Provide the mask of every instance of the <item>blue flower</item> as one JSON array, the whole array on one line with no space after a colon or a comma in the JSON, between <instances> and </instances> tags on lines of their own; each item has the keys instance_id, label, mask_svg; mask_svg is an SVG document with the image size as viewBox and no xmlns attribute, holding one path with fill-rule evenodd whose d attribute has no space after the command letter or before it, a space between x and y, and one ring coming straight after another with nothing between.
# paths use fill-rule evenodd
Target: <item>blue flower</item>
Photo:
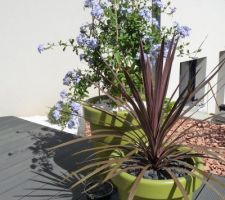
<instances>
[{"instance_id":1,"label":"blue flower","mask_svg":"<svg viewBox=\"0 0 225 200\"><path fill-rule=\"evenodd\" d=\"M80 61L81 61L87 56L84 54L80 54L79 57L80 57Z\"/></svg>"},{"instance_id":2,"label":"blue flower","mask_svg":"<svg viewBox=\"0 0 225 200\"><path fill-rule=\"evenodd\" d=\"M72 80L70 77L64 77L63 80L63 85L65 85L69 86Z\"/></svg>"},{"instance_id":3,"label":"blue flower","mask_svg":"<svg viewBox=\"0 0 225 200\"><path fill-rule=\"evenodd\" d=\"M53 112L53 116L55 120L59 120L61 116L61 114L59 110L54 110Z\"/></svg>"},{"instance_id":4,"label":"blue flower","mask_svg":"<svg viewBox=\"0 0 225 200\"><path fill-rule=\"evenodd\" d=\"M74 72L72 71L68 71L63 79L63 84L69 86L70 85L72 81L72 77Z\"/></svg>"},{"instance_id":5,"label":"blue flower","mask_svg":"<svg viewBox=\"0 0 225 200\"><path fill-rule=\"evenodd\" d=\"M76 39L78 44L79 45L84 46L86 43L87 39L84 34L79 34L81 35L78 35Z\"/></svg>"},{"instance_id":6,"label":"blue flower","mask_svg":"<svg viewBox=\"0 0 225 200\"><path fill-rule=\"evenodd\" d=\"M90 8L97 4L98 4L98 0L85 0L84 5L84 7Z\"/></svg>"},{"instance_id":7,"label":"blue flower","mask_svg":"<svg viewBox=\"0 0 225 200\"><path fill-rule=\"evenodd\" d=\"M76 37L78 45L85 46L86 46L91 49L93 50L98 46L98 42L96 38L88 38L83 34L79 34L81 35L77 36L77 39Z\"/></svg>"},{"instance_id":8,"label":"blue flower","mask_svg":"<svg viewBox=\"0 0 225 200\"><path fill-rule=\"evenodd\" d=\"M74 85L75 84L78 84L81 80L80 76L78 74L73 80Z\"/></svg>"},{"instance_id":9,"label":"blue flower","mask_svg":"<svg viewBox=\"0 0 225 200\"><path fill-rule=\"evenodd\" d=\"M78 112L80 109L80 104L79 104L75 102L71 102L71 104L70 105L73 112L74 113L78 113Z\"/></svg>"},{"instance_id":10,"label":"blue flower","mask_svg":"<svg viewBox=\"0 0 225 200\"><path fill-rule=\"evenodd\" d=\"M68 93L64 90L60 92L60 96L63 100L64 99L67 97Z\"/></svg>"},{"instance_id":11,"label":"blue flower","mask_svg":"<svg viewBox=\"0 0 225 200\"><path fill-rule=\"evenodd\" d=\"M150 51L151 56L156 57L158 55L161 45L160 44L157 44L153 45Z\"/></svg>"},{"instance_id":12,"label":"blue flower","mask_svg":"<svg viewBox=\"0 0 225 200\"><path fill-rule=\"evenodd\" d=\"M121 13L126 14L126 13L130 14L134 11L133 10L132 8L128 8L122 7L121 9Z\"/></svg>"},{"instance_id":13,"label":"blue flower","mask_svg":"<svg viewBox=\"0 0 225 200\"><path fill-rule=\"evenodd\" d=\"M87 23L83 24L80 28L80 32L82 33L86 33L87 32L90 25Z\"/></svg>"},{"instance_id":14,"label":"blue flower","mask_svg":"<svg viewBox=\"0 0 225 200\"><path fill-rule=\"evenodd\" d=\"M164 5L161 0L153 0L153 5L158 6L156 7L163 8L164 6Z\"/></svg>"},{"instance_id":15,"label":"blue flower","mask_svg":"<svg viewBox=\"0 0 225 200\"><path fill-rule=\"evenodd\" d=\"M37 47L38 52L41 53L45 50L44 46L45 45L41 44Z\"/></svg>"},{"instance_id":16,"label":"blue flower","mask_svg":"<svg viewBox=\"0 0 225 200\"><path fill-rule=\"evenodd\" d=\"M156 18L152 18L152 25L154 25L159 28L159 22Z\"/></svg>"},{"instance_id":17,"label":"blue flower","mask_svg":"<svg viewBox=\"0 0 225 200\"><path fill-rule=\"evenodd\" d=\"M190 28L187 26L181 26L176 22L174 22L174 25L177 31L177 34L182 38L184 38L190 35L191 28Z\"/></svg>"},{"instance_id":18,"label":"blue flower","mask_svg":"<svg viewBox=\"0 0 225 200\"><path fill-rule=\"evenodd\" d=\"M62 110L62 106L63 102L62 101L58 101L55 105L55 109L59 111Z\"/></svg>"},{"instance_id":19,"label":"blue flower","mask_svg":"<svg viewBox=\"0 0 225 200\"><path fill-rule=\"evenodd\" d=\"M104 11L100 5L98 4L94 6L93 7L91 13L92 16L98 19L99 19L103 16L104 12Z\"/></svg>"},{"instance_id":20,"label":"blue flower","mask_svg":"<svg viewBox=\"0 0 225 200\"><path fill-rule=\"evenodd\" d=\"M71 116L70 120L69 120L67 125L69 129L75 128L79 126L79 124L78 117L76 116Z\"/></svg>"},{"instance_id":21,"label":"blue flower","mask_svg":"<svg viewBox=\"0 0 225 200\"><path fill-rule=\"evenodd\" d=\"M170 7L170 11L169 14L172 14L176 12L176 7L172 7L171 9Z\"/></svg>"},{"instance_id":22,"label":"blue flower","mask_svg":"<svg viewBox=\"0 0 225 200\"><path fill-rule=\"evenodd\" d=\"M145 7L143 8L139 11L139 15L146 20L146 21L151 22L152 16L152 15L148 8Z\"/></svg>"},{"instance_id":23,"label":"blue flower","mask_svg":"<svg viewBox=\"0 0 225 200\"><path fill-rule=\"evenodd\" d=\"M87 47L93 50L97 48L98 44L98 43L97 39L93 38L91 38L86 41Z\"/></svg>"},{"instance_id":24,"label":"blue flower","mask_svg":"<svg viewBox=\"0 0 225 200\"><path fill-rule=\"evenodd\" d=\"M190 28L187 26L180 26L177 30L179 34L181 37L182 38L184 38L190 35L191 28Z\"/></svg>"}]
</instances>

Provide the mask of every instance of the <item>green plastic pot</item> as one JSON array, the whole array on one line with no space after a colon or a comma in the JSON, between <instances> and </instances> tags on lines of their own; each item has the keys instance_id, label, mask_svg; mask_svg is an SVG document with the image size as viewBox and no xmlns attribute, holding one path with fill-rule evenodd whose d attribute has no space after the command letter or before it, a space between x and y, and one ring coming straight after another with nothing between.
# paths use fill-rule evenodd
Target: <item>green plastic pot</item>
<instances>
[{"instance_id":1,"label":"green plastic pot","mask_svg":"<svg viewBox=\"0 0 225 200\"><path fill-rule=\"evenodd\" d=\"M141 179L141 180L137 188L136 194L135 195L134 200L183 200L183 198L182 194L175 184L173 179L163 180L157 180ZM125 172L122 172L117 176L113 178L112 179L113 184L117 187L119 195L119 199L122 200L127 200L129 191L136 178L136 177L129 174ZM192 196L195 191L200 187L202 183L200 180L193 177L189 175L186 175L188 176L178 178L180 182L185 189L189 197L189 199L192 199ZM193 158L194 163L197 168L202 170L204 165L203 164L203 160L200 158ZM202 177L198 172L194 172L197 174Z\"/></svg>"},{"instance_id":2,"label":"green plastic pot","mask_svg":"<svg viewBox=\"0 0 225 200\"><path fill-rule=\"evenodd\" d=\"M83 106L84 119L90 122L90 127L92 132L96 130L108 129L112 130L113 128L117 134L119 132L124 133L128 131L122 129L125 128L124 123L125 120L131 122L134 127L133 128L139 124L135 121L133 119L127 112L128 111L120 111L116 112L117 117L121 120L116 119L110 115L106 113L91 107L87 106ZM93 142L94 147L104 146L104 143L109 144L119 144L123 143L121 139L116 138L113 136L109 136L101 139L98 139L98 142ZM99 96L88 99L87 102L93 104L99 100L100 98L103 99L108 99L108 97L104 95L105 96ZM103 157L109 156L112 152L113 151L107 151L107 152L99 154L98 156ZM92 133L94 135L101 134L103 133Z\"/></svg>"},{"instance_id":3,"label":"green plastic pot","mask_svg":"<svg viewBox=\"0 0 225 200\"><path fill-rule=\"evenodd\" d=\"M118 120L114 118L110 115L106 113L96 109L88 106L84 106L83 109L84 114L84 118L88 121L93 125L96 125L92 127L95 129L93 130L104 127L105 128L120 128L120 129L124 127L124 123L123 123L125 120L131 122L134 126L137 125L137 124L127 112L128 111L121 111L115 112L115 113L120 120ZM97 96L99 97L94 97L87 100L87 102L93 104L99 100L100 99L108 99L108 97L106 96Z\"/></svg>"}]
</instances>

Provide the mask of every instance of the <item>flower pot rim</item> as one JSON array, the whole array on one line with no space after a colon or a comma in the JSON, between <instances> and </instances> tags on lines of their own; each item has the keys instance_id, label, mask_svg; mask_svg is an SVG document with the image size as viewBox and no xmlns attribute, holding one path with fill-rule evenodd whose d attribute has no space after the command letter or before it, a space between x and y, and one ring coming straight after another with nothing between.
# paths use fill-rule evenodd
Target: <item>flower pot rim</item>
<instances>
[{"instance_id":1,"label":"flower pot rim","mask_svg":"<svg viewBox=\"0 0 225 200\"><path fill-rule=\"evenodd\" d=\"M159 185L170 184L174 183L174 179L165 179L161 180L153 179L148 179L142 178L140 182L144 184L154 184ZM204 166L204 162L202 158L198 157L193 157L192 159L194 162L194 166L201 170L203 170ZM121 173L117 175L121 177L121 178L125 179L130 182L136 181L135 180L136 178L137 177L126 172L121 172ZM188 175L181 177L177 177L177 178L181 183L185 183L191 176L192 175ZM194 173L198 175L200 175L199 172L198 173L195 169ZM115 152L114 150L111 155Z\"/></svg>"}]
</instances>

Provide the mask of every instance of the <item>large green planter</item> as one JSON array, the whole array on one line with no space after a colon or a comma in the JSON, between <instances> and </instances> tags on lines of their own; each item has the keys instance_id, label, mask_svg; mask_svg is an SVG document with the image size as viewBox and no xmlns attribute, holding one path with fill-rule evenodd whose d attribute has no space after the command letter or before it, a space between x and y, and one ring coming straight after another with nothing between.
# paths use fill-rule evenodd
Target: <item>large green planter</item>
<instances>
[{"instance_id":1,"label":"large green planter","mask_svg":"<svg viewBox=\"0 0 225 200\"><path fill-rule=\"evenodd\" d=\"M124 127L124 123L123 123L125 120L131 122L132 122L133 125L137 125L137 124L127 112L128 111L121 111L115 112L115 113L120 120L118 120L114 118L110 115L106 113L96 109L88 106L84 106L83 108L84 114L84 118L88 121L93 125L95 125L94 128L95 129L98 127L119 128L121 128L120 129ZM87 100L87 102L93 104L99 100L100 98L103 99L107 99L107 96L97 96L99 97L94 97Z\"/></svg>"},{"instance_id":2,"label":"large green planter","mask_svg":"<svg viewBox=\"0 0 225 200\"><path fill-rule=\"evenodd\" d=\"M128 131L127 128L124 123L125 120L131 122L134 127L131 128L135 128L138 125L136 121L132 120L132 117L125 111L120 111L116 112L117 117L121 120L118 120L106 113L96 109L88 106L83 106L84 119L91 123L90 124L91 130L93 135L101 134L105 133L93 133L94 130L108 129L112 130L113 128L117 134L119 132L122 134ZM98 142L93 142L94 146L97 147L104 145L104 143L109 144L121 144L123 140L113 137L114 136L110 136L100 139L98 139ZM99 97L94 97L89 99L87 102L93 104L99 100L99 98L105 99L109 98L106 96L97 96ZM112 152L113 151L107 151L107 152L99 154L98 156L103 157L109 156Z\"/></svg>"},{"instance_id":3,"label":"large green planter","mask_svg":"<svg viewBox=\"0 0 225 200\"><path fill-rule=\"evenodd\" d=\"M116 119L110 115L106 113L96 109L88 106L84 106L83 108L84 118L89 122L90 122L91 129L92 131L102 129L115 129L115 132L122 131L126 132L130 130L127 129L127 127L124 122L126 121L131 122L131 123L134 127L133 128L138 125L136 121L134 121L132 117L125 111L121 111L115 112L115 113L120 120ZM95 102L99 100L99 98L105 99L108 97L106 96L99 96L101 97L96 97L90 98L87 102L94 104ZM107 143L113 142L113 137L110 137L105 139Z\"/></svg>"},{"instance_id":4,"label":"large green planter","mask_svg":"<svg viewBox=\"0 0 225 200\"><path fill-rule=\"evenodd\" d=\"M139 184L135 195L134 200L183 200L182 194L175 184L173 179L165 180L156 180L142 179ZM112 181L117 188L118 190L120 200L127 200L128 198L128 193L131 187L134 182L136 177L124 172L122 172L117 176L112 179ZM181 183L186 190L187 194L188 192L189 199L192 199L192 196L195 191L201 186L202 182L198 179L194 178L191 176L188 176L184 177L178 178ZM194 162L198 169L203 169L203 160L200 158L193 158ZM202 177L203 176L196 172L195 173Z\"/></svg>"}]
</instances>

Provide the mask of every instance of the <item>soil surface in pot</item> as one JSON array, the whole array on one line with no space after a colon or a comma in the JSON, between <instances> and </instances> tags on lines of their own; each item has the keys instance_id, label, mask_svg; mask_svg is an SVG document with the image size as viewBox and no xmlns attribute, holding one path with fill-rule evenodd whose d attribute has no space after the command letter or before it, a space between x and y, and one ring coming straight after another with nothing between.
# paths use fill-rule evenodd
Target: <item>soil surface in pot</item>
<instances>
[{"instance_id":1,"label":"soil surface in pot","mask_svg":"<svg viewBox=\"0 0 225 200\"><path fill-rule=\"evenodd\" d=\"M195 127L191 129L187 132L186 136L182 138L184 141L184 143L194 144L212 147L221 147L225 148L225 124L221 125L218 125L211 122L204 122L196 120L186 120L186 122L182 124L178 131L181 131L191 126L196 125ZM223 176L225 176L225 165L221 162L211 159L204 159L205 161L205 171L215 174ZM91 135L90 125L86 122L85 134L86 136ZM192 133L196 131L197 137L193 138L190 137L194 134ZM225 159L225 150L223 154L224 156ZM180 124L180 121L176 122Z\"/></svg>"},{"instance_id":2,"label":"soil surface in pot","mask_svg":"<svg viewBox=\"0 0 225 200\"><path fill-rule=\"evenodd\" d=\"M159 180L165 180L173 178L164 170L157 170L157 171L153 169L150 169L145 172L143 177L144 179ZM187 175L188 174L181 169L192 170L184 166L178 165L180 164L176 162L172 162L174 163L171 163L170 167L175 167L170 170L175 174L175 176L179 178L179 177L183 177ZM130 174L130 175L137 176L138 176L141 171L140 169L131 169L126 172ZM125 168L129 166L135 166L135 164L133 163L126 162L122 164L122 168ZM193 165L193 161L190 159L186 159L181 161L186 162L189 164ZM174 169L178 167L180 168L180 170Z\"/></svg>"}]
</instances>

